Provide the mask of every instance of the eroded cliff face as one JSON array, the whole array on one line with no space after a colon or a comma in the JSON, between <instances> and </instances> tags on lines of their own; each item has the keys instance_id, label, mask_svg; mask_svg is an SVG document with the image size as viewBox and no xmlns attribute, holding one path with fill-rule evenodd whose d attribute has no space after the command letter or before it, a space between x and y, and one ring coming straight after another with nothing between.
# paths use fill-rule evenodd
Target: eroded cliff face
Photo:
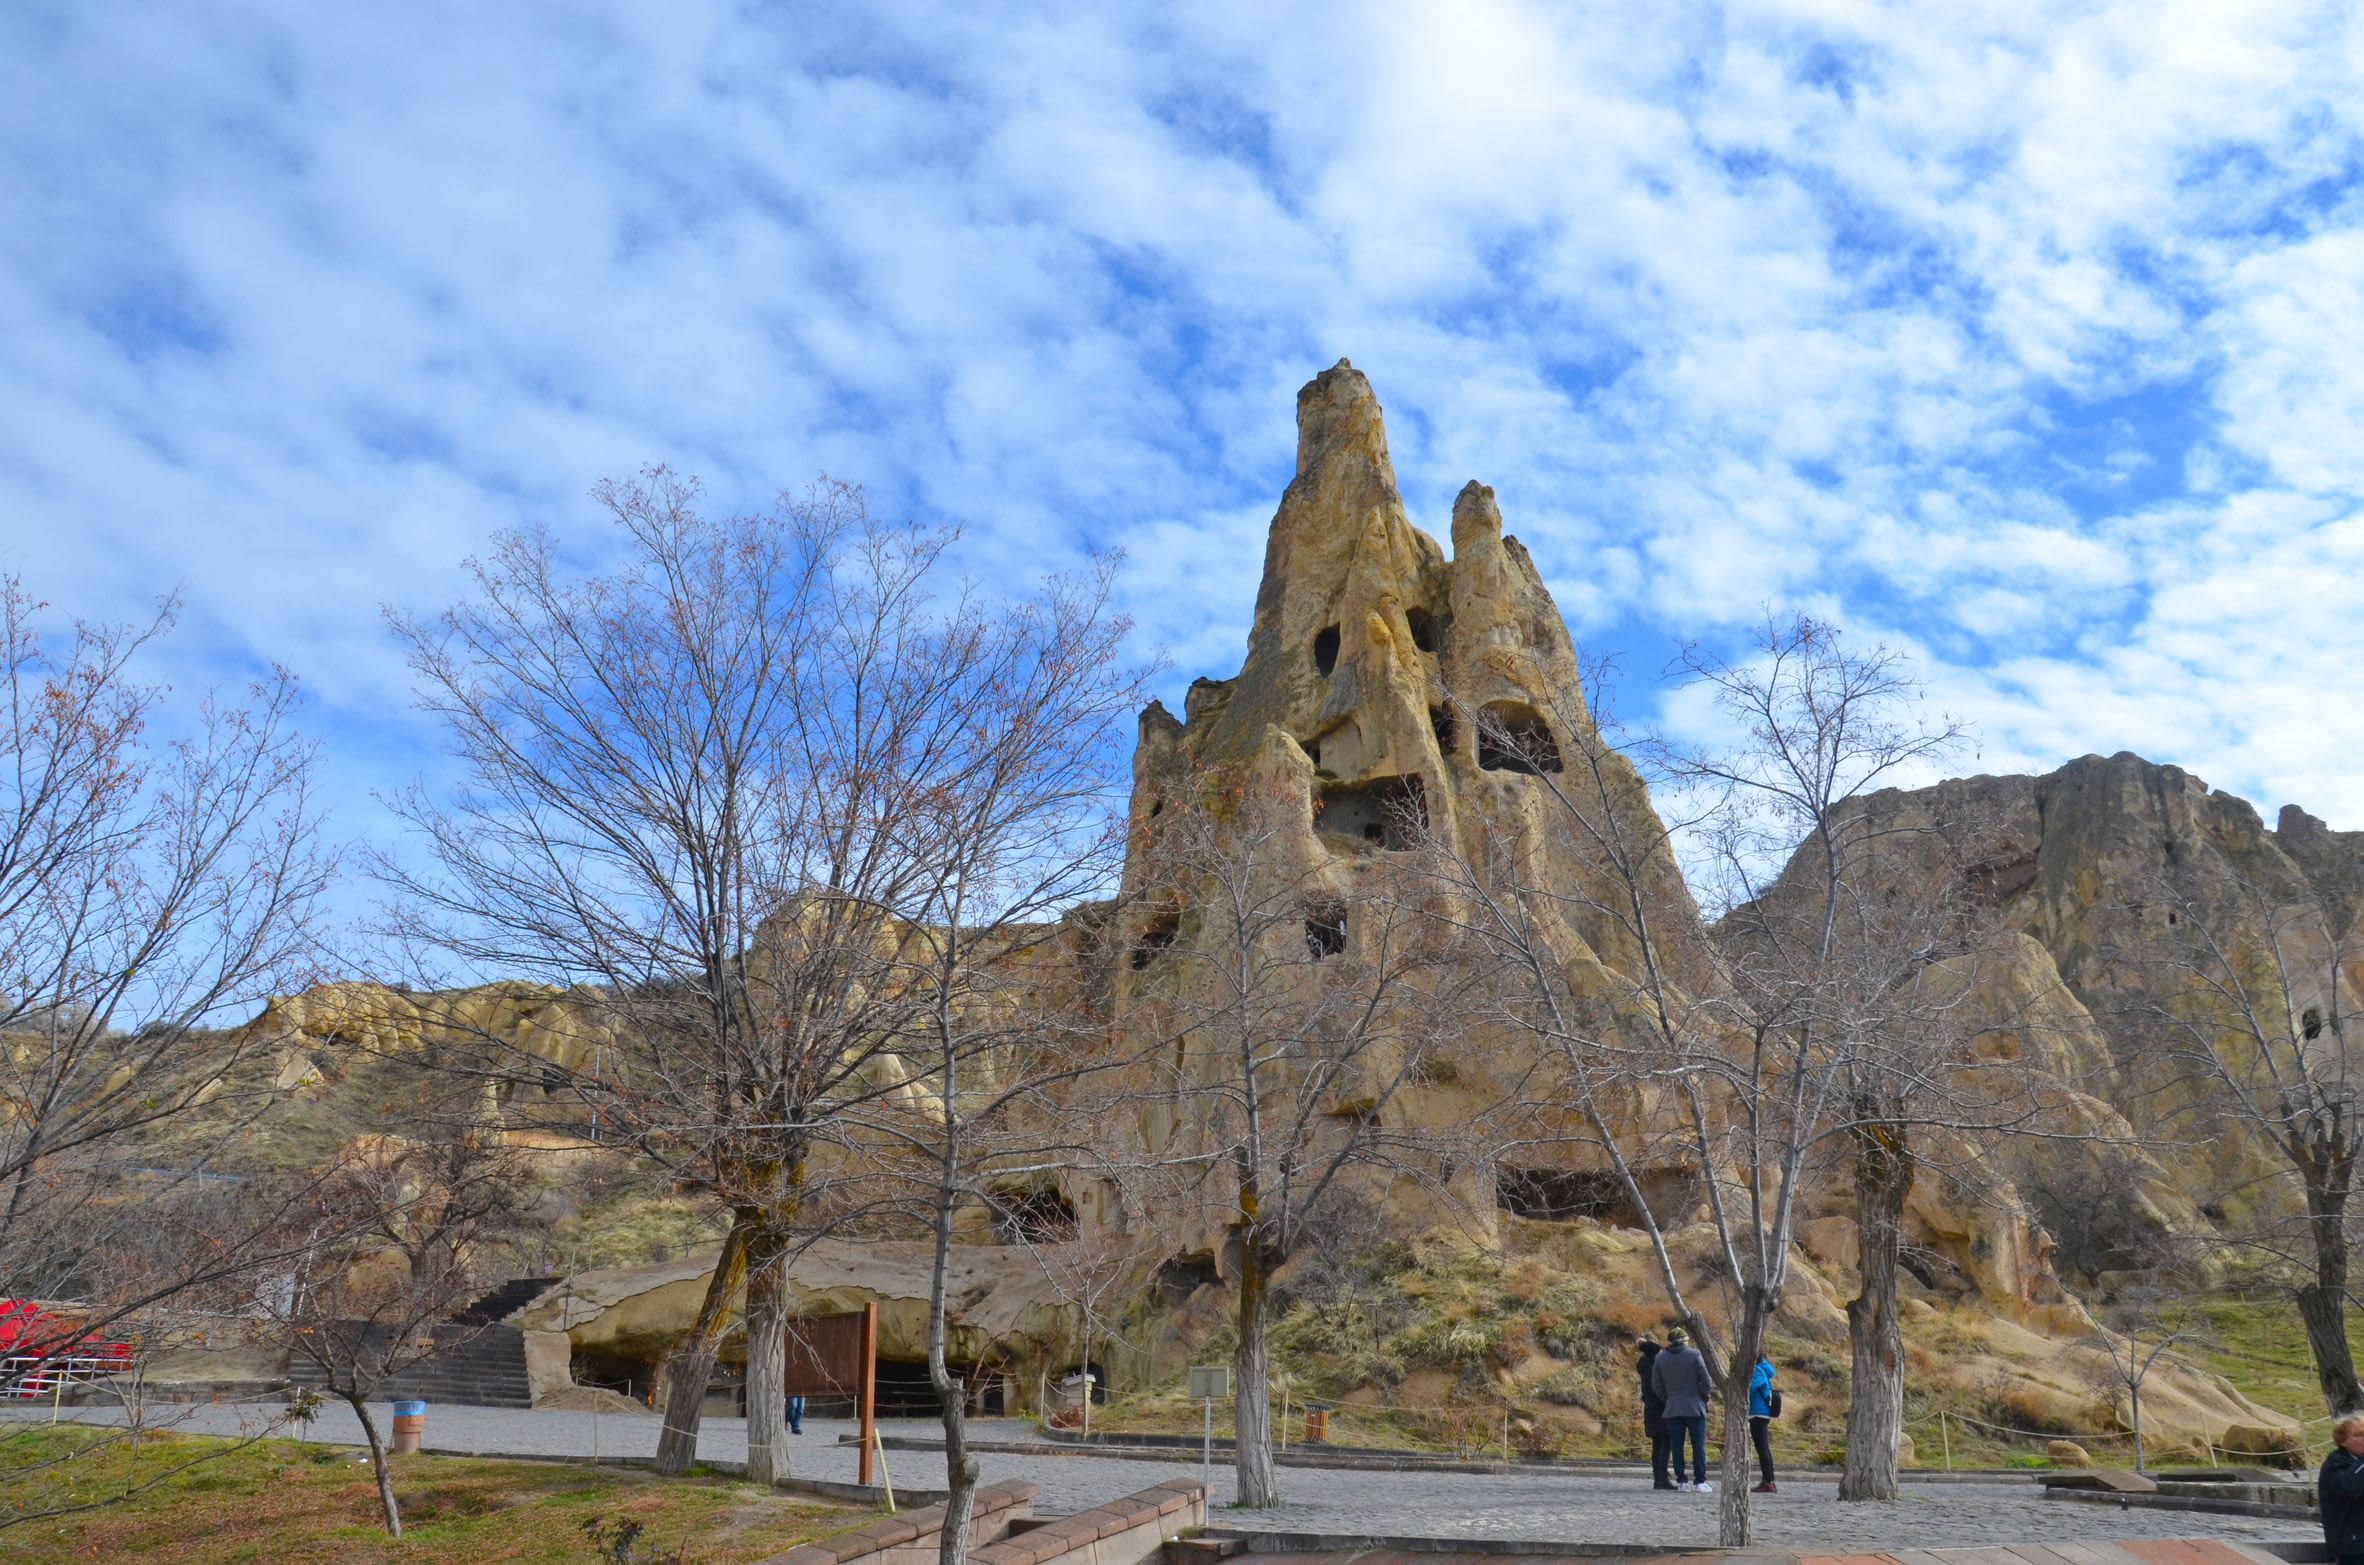
<instances>
[{"instance_id":1,"label":"eroded cliff face","mask_svg":"<svg viewBox=\"0 0 2364 1565\"><path fill-rule=\"evenodd\" d=\"M2364 972L2342 941L2354 929L2364 882L2364 833L2338 833L2294 806L2269 831L2253 806L2178 768L2123 754L2083 757L2043 776L1980 776L1869 796L1862 806L1895 842L1912 843L1923 829L1968 825L1984 851L1975 877L2013 938L1982 974L1974 1008L2038 1064L2078 1120L2097 1132L2142 1139L2154 1148L2018 1145L2010 1154L2037 1204L2122 1191L2133 1224L2186 1232L2288 1206L2296 1192L2259 1138L2216 1110L2166 1040L2159 1015L2195 977L2238 972L2264 1027L2288 1033L2310 1008L2329 1016L2334 962L2352 985ZM1891 872L1910 879L1945 873L1933 858L1904 852Z\"/></svg>"},{"instance_id":2,"label":"eroded cliff face","mask_svg":"<svg viewBox=\"0 0 2364 1565\"><path fill-rule=\"evenodd\" d=\"M1079 922L1075 940L1040 947L1041 981L1085 994L1120 1040L1175 1037L1165 1068L1205 1078L1207 1037L1169 1027L1204 929L1178 914L1157 852L1175 822L1251 789L1290 802L1273 866L1297 895L1355 906L1358 888L1405 855L1398 823L1410 810L1459 858L1516 852L1524 882L1602 893L1609 885L1597 851L1547 799L1544 779L1481 744L1477 712L1530 736L1535 754L1602 767L1622 814L1656 829L1646 788L1602 743L1583 704L1575 648L1540 576L1482 484L1463 489L1450 516L1450 552L1411 522L1395 482L1378 402L1365 378L1342 360L1299 393L1297 468L1273 518L1246 656L1236 676L1193 684L1181 718L1154 704L1140 719L1123 898ZM2204 1207L2257 1168L2256 1151L2230 1136L2163 1158L2135 1144L2170 1121L2176 1103L2145 1065L2132 1013L2148 993L2133 951L2159 909L2139 889L2161 877L2237 874L2318 911L2321 936L2353 927L2364 904L2364 833L2337 833L2294 809L2270 832L2249 807L2168 766L2090 756L2046 777L1975 777L1865 802L1888 823L1977 816L1987 853L1977 875L2010 931L1970 974L1987 1054L2020 1059L2047 1083L2058 1127L2092 1133L2088 1141L2033 1142L2006 1158L2005 1178L1974 1191L1931 1173L1911 1192L1910 1238L1942 1263L1913 1296L1996 1322L1997 1344L1975 1373L2068 1390L2077 1377L2063 1347L2091 1323L2054 1274L2048 1237L2022 1199L2031 1187L2093 1191L2159 1229L2197 1230ZM337 1043L432 1052L449 1025L567 1063L601 1041L597 1014L559 993L512 985L431 998L353 984L280 1002L261 1022L288 1034L290 1069ZM1842 1340L1855 1260L1846 1192L1836 1171L1809 1195L1784 1329L1825 1344ZM1385 1110L1408 1128L1460 1124L1529 1063L1514 1041L1469 1037ZM1629 1003L1634 950L1613 920L1572 910L1553 951L1574 992L1606 1006ZM1658 853L1645 872L1676 984L1696 995L1720 985L1713 949L1671 857ZM1657 1318L1656 1276L1638 1258L1642 1237L1611 1218L1562 1225L1637 1324ZM2210 1433L2248 1405L2217 1378L2170 1366L2158 1406L2191 1405L2190 1428ZM1207 1153L1204 1126L1145 1081L1139 1136L1154 1156ZM1458 1219L1465 1231L1495 1213L1494 1147L1463 1160ZM676 1328L702 1277L694 1265L648 1292L651 1342ZM1123 1226L1104 1190L1084 1180L1068 1192L1083 1230ZM1225 1219L1214 1201L1176 1247L1219 1260ZM1676 1235L1677 1263L1696 1287L1713 1263L1703 1225ZM1383 1191L1398 1234L1431 1215L1414 1193ZM989 1329L962 1317L981 1361L996 1330L1049 1333L1004 1322ZM1939 1354L1925 1372L1970 1383ZM1580 1162L1576 1149L1524 1154Z\"/></svg>"},{"instance_id":3,"label":"eroded cliff face","mask_svg":"<svg viewBox=\"0 0 2364 1565\"><path fill-rule=\"evenodd\" d=\"M288 1090L315 1083L340 1049L381 1057L419 1057L492 1050L515 1062L536 1057L568 1069L586 1065L599 1047L612 1041L612 1029L600 1006L551 986L512 982L443 991L411 991L369 981L330 983L273 1000L249 1026L280 1052L279 1086Z\"/></svg>"},{"instance_id":4,"label":"eroded cliff face","mask_svg":"<svg viewBox=\"0 0 2364 1565\"><path fill-rule=\"evenodd\" d=\"M1256 799L1283 818L1276 834L1260 839L1270 873L1314 909L1334 898L1346 955L1376 960L1361 918L1371 887L1401 873L1420 824L1446 854L1465 860L1515 852L1524 883L1607 894L1610 882L1596 849L1549 799L1539 771L1598 761L1631 821L1654 838L1660 830L1643 785L1622 758L1604 751L1581 697L1579 667L1564 624L1528 553L1506 532L1492 490L1472 481L1453 505L1450 554L1409 520L1394 478L1378 403L1366 378L1343 360L1299 393L1297 469L1273 519L1246 657L1237 676L1193 683L1181 721L1157 704L1141 717L1121 918L1136 959L1115 973L1112 1025L1120 1038L1178 1033L1177 1064L1184 1079L1223 1079L1221 1028L1174 1026L1176 1011L1211 1012L1221 979L1190 956L1227 937L1160 852L1185 817L1203 820ZM1452 1063L1384 1105L1387 1124L1430 1128L1466 1123L1532 1065L1532 1044L1470 1035L1435 1053ZM1623 929L1572 894L1552 952L1579 991L1613 1005L1633 989L1610 973L1637 960ZM1712 986L1716 975L1698 913L1668 852L1648 857L1649 896L1665 913L1662 957L1683 985ZM1142 1127L1153 1154L1208 1154L1205 1122L1151 1107ZM1495 1212L1491 1158L1462 1158L1456 1207L1483 1225ZM1388 1198L1410 1220L1421 1197L1401 1183ZM1212 1213L1198 1243L1219 1250L1223 1220ZM1571 1147L1533 1152L1539 1164L1582 1159ZM1342 1087L1338 1113L1363 1105ZM1515 756L1501 742L1505 732L1523 736ZM1293 981L1318 988L1318 968Z\"/></svg>"}]
</instances>

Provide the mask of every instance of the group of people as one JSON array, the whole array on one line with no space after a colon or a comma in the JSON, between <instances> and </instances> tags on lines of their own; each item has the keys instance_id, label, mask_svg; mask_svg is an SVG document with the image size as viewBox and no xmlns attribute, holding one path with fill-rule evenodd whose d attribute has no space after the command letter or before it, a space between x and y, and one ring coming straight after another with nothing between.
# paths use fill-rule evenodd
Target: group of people
<instances>
[{"instance_id":1,"label":"group of people","mask_svg":"<svg viewBox=\"0 0 2364 1565\"><path fill-rule=\"evenodd\" d=\"M1645 1335L1640 1341L1637 1365L1645 1430L1650 1442L1654 1489L1712 1494L1705 1454L1708 1408L1716 1390L1702 1353L1690 1344L1685 1328L1670 1329L1665 1346ZM1780 1412L1780 1397L1774 1386L1774 1365L1762 1352L1754 1365L1749 1388L1750 1435L1760 1468L1760 1481L1751 1492L1768 1495L1777 1491L1768 1427ZM1684 1448L1687 1441L1690 1454L1689 1476L1685 1477Z\"/></svg>"}]
</instances>

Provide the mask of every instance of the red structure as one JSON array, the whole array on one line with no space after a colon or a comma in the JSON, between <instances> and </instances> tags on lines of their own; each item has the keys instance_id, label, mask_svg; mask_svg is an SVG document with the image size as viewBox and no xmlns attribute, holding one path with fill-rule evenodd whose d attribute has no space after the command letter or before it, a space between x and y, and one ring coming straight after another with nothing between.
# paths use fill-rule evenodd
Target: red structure
<instances>
[{"instance_id":1,"label":"red structure","mask_svg":"<svg viewBox=\"0 0 2364 1565\"><path fill-rule=\"evenodd\" d=\"M133 1367L138 1353L130 1343L86 1337L81 1323L25 1299L0 1299L0 1394L26 1400L48 1395L62 1384L121 1373Z\"/></svg>"}]
</instances>

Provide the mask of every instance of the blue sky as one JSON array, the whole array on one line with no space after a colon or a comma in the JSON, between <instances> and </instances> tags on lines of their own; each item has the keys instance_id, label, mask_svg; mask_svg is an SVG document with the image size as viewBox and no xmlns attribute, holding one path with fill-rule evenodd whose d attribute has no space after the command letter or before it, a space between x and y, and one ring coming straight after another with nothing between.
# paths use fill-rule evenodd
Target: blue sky
<instances>
[{"instance_id":1,"label":"blue sky","mask_svg":"<svg viewBox=\"0 0 2364 1565\"><path fill-rule=\"evenodd\" d=\"M497 527L542 521L601 547L590 484L663 460L748 506L823 472L865 484L881 509L965 523L971 571L1013 578L1121 546L1142 647L1171 657L1171 688L1238 666L1268 519L1290 471L1294 388L1344 354L1374 380L1413 518L1439 536L1463 481L1489 481L1589 651L1621 653L1630 713L1696 724L1652 679L1681 639L1729 647L1766 608L1805 607L1918 654L1935 698L1978 728L1963 770L2044 769L2083 752L2134 748L2253 798L2364 827L2364 28L2353 4L1879 6L1863 3L1096 7L726 6L9 5L0 26L0 561L66 612L116 619L177 588L188 610L153 671L194 689L282 660L305 677L342 831L382 831L370 794L435 766L379 609L447 602L463 558Z\"/></svg>"}]
</instances>

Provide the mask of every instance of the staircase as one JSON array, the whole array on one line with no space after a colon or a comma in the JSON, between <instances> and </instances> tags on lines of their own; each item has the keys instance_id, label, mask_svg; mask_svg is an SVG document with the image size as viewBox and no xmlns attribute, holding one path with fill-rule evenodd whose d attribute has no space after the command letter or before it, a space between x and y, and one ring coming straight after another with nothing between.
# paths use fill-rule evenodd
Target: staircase
<instances>
[{"instance_id":1,"label":"staircase","mask_svg":"<svg viewBox=\"0 0 2364 1565\"><path fill-rule=\"evenodd\" d=\"M523 1331L500 1322L546 1291L557 1278L528 1278L508 1282L482 1296L433 1329L436 1351L381 1386L371 1399L418 1398L431 1403L527 1409L533 1402L526 1369ZM293 1385L326 1391L328 1377L297 1353L290 1358L288 1378Z\"/></svg>"},{"instance_id":2,"label":"staircase","mask_svg":"<svg viewBox=\"0 0 2364 1565\"><path fill-rule=\"evenodd\" d=\"M469 1304L449 1318L452 1324L466 1326L488 1326L504 1321L532 1302L560 1280L557 1276L514 1279L504 1283Z\"/></svg>"}]
</instances>

